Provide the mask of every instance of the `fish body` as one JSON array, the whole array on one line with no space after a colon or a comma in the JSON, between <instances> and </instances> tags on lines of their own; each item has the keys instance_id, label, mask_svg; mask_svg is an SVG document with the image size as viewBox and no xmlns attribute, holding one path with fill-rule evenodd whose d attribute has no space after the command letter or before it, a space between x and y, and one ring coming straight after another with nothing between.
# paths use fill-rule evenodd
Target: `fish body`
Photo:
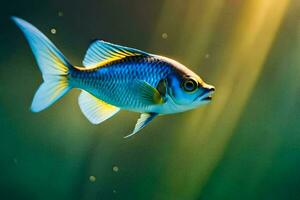
<instances>
[{"instance_id":1,"label":"fish body","mask_svg":"<svg viewBox=\"0 0 300 200\"><path fill-rule=\"evenodd\" d=\"M178 63L174 64L176 62L162 56L152 55L146 56L137 56L129 57L108 63L104 66L96 67L92 69L76 68L70 71L69 77L71 84L75 87L83 89L94 95L96 97L108 103L117 107L131 111L143 113L148 112L152 112L162 114L167 114L181 112L194 108L197 105L186 105L182 106L178 105L172 101L172 98L165 97L163 104L150 104L144 101L141 95L144 95L136 89L139 80L146 82L154 88L157 88L160 81L167 78L171 74L179 73L182 71L187 71L186 68Z\"/></svg>"},{"instance_id":2,"label":"fish body","mask_svg":"<svg viewBox=\"0 0 300 200\"><path fill-rule=\"evenodd\" d=\"M161 114L169 112L167 110L162 109L160 104L150 104L146 102L140 97L141 93L136 88L136 84L140 83L137 81L144 81L153 87L156 88L160 80L165 78L173 69L167 64L158 59L153 56L134 56L111 62L104 66L97 67L91 70L84 69L75 70L70 73L70 79L73 85L77 87L85 90L92 94L96 97L108 103L117 107L131 111L144 113L145 112L158 112Z\"/></svg>"},{"instance_id":3,"label":"fish body","mask_svg":"<svg viewBox=\"0 0 300 200\"><path fill-rule=\"evenodd\" d=\"M36 93L34 97L31 109L34 112L38 112L50 106L59 99L72 88L80 88L82 92L79 97L79 105L84 115L94 124L98 124L113 116L121 109L142 113L137 123L133 132L130 136L136 133L158 115L182 112L192 109L209 102L214 91L214 87L205 83L199 76L183 65L176 61L166 57L152 54L136 49L122 46L99 40L94 41L88 49L83 62L83 67L73 66L47 37L32 25L25 21L19 18L14 17L12 18L25 35L34 54L43 76L44 81Z\"/></svg>"}]
</instances>

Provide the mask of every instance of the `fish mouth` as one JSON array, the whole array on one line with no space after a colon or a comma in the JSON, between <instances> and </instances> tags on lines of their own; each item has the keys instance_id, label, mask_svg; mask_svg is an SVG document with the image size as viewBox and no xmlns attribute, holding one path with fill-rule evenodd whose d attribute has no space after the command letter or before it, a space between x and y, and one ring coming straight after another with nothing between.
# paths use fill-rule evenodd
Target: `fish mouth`
<instances>
[{"instance_id":1,"label":"fish mouth","mask_svg":"<svg viewBox=\"0 0 300 200\"><path fill-rule=\"evenodd\" d=\"M197 97L197 100L199 100L203 102L208 102L212 100L212 96L214 92L215 91L207 91L209 92L205 92L205 93L200 95L200 96Z\"/></svg>"},{"instance_id":2,"label":"fish mouth","mask_svg":"<svg viewBox=\"0 0 300 200\"><path fill-rule=\"evenodd\" d=\"M210 96L212 95L208 96L202 99L202 101L211 101L212 100L212 96Z\"/></svg>"}]
</instances>

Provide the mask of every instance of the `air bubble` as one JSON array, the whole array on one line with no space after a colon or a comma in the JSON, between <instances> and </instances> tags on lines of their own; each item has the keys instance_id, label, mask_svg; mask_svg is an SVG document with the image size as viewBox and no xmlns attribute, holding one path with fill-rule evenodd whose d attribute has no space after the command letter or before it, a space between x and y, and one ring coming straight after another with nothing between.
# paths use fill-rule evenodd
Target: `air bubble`
<instances>
[{"instance_id":1,"label":"air bubble","mask_svg":"<svg viewBox=\"0 0 300 200\"><path fill-rule=\"evenodd\" d=\"M118 172L119 170L118 166L113 166L113 168L112 168L114 172Z\"/></svg>"},{"instance_id":2,"label":"air bubble","mask_svg":"<svg viewBox=\"0 0 300 200\"><path fill-rule=\"evenodd\" d=\"M50 30L52 34L56 34L56 32L57 32L55 28L53 28Z\"/></svg>"},{"instance_id":3,"label":"air bubble","mask_svg":"<svg viewBox=\"0 0 300 200\"><path fill-rule=\"evenodd\" d=\"M90 176L89 179L90 182L95 182L96 181L96 177L94 176Z\"/></svg>"},{"instance_id":4,"label":"air bubble","mask_svg":"<svg viewBox=\"0 0 300 200\"><path fill-rule=\"evenodd\" d=\"M167 39L168 38L168 34L166 33L162 33L161 37L164 39Z\"/></svg>"}]
</instances>

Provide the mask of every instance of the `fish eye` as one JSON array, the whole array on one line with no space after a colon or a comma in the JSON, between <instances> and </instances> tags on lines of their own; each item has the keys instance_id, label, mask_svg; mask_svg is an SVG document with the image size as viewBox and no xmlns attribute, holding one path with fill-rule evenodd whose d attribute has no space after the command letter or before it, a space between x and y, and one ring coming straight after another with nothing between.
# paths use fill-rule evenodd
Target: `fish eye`
<instances>
[{"instance_id":1,"label":"fish eye","mask_svg":"<svg viewBox=\"0 0 300 200\"><path fill-rule=\"evenodd\" d=\"M191 78L185 80L184 79L182 83L182 87L185 91L189 92L192 92L196 90L198 87L198 82L195 80Z\"/></svg>"}]
</instances>

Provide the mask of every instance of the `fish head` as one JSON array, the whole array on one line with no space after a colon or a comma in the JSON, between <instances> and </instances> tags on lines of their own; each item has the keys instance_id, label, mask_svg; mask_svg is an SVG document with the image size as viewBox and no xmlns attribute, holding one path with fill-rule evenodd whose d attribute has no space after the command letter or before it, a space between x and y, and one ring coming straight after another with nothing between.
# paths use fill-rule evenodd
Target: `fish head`
<instances>
[{"instance_id":1,"label":"fish head","mask_svg":"<svg viewBox=\"0 0 300 200\"><path fill-rule=\"evenodd\" d=\"M194 108L201 105L209 103L212 99L212 95L215 91L215 87L206 83L196 74L189 70L184 70L186 71L181 71L171 74L167 77L167 95L172 99L174 103L181 107L186 107L186 110Z\"/></svg>"}]
</instances>

